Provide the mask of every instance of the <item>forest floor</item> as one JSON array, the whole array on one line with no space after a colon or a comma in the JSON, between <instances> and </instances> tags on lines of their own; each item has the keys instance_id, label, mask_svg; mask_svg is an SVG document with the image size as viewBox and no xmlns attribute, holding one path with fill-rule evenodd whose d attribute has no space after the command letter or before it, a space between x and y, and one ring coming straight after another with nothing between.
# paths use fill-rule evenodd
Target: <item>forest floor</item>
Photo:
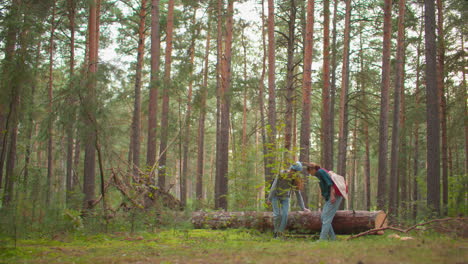
<instances>
[{"instance_id":1,"label":"forest floor","mask_svg":"<svg viewBox=\"0 0 468 264\"><path fill-rule=\"evenodd\" d=\"M153 233L140 233L131 235L124 233L90 235L78 234L59 235L46 239L22 240L13 241L0 237L0 263L166 263L353 263L360 264L377 263L381 264L392 263L439 263L468 264L468 239L434 232L417 230L404 234L386 231L384 235L372 235L346 240L350 236L338 236L338 242L316 242L315 236L287 236L280 239L271 239L271 233L261 233L257 231L236 229L222 230L173 229L171 230L159 230Z\"/></svg>"}]
</instances>

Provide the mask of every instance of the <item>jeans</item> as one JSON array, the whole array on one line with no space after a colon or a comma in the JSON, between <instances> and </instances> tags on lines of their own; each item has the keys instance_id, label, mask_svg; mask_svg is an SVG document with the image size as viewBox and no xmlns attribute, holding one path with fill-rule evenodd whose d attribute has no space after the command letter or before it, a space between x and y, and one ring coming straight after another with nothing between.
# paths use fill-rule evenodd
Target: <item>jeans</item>
<instances>
[{"instance_id":1,"label":"jeans","mask_svg":"<svg viewBox=\"0 0 468 264\"><path fill-rule=\"evenodd\" d=\"M285 230L287 223L289 207L289 197L272 197L273 216L274 232L282 232Z\"/></svg>"},{"instance_id":2,"label":"jeans","mask_svg":"<svg viewBox=\"0 0 468 264\"><path fill-rule=\"evenodd\" d=\"M323 208L321 216L322 226L320 236L320 240L335 240L336 236L333 229L332 224L333 219L340 205L343 198L342 196L336 196L336 201L332 204L329 199L325 204Z\"/></svg>"}]
</instances>

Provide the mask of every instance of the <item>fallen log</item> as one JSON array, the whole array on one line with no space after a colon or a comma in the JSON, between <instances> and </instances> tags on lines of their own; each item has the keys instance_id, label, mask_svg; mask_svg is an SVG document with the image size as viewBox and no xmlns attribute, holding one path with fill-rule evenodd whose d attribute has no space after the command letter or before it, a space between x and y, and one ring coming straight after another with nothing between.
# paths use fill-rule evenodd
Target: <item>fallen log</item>
<instances>
[{"instance_id":1,"label":"fallen log","mask_svg":"<svg viewBox=\"0 0 468 264\"><path fill-rule=\"evenodd\" d=\"M192 222L195 228L209 228L213 229L236 228L254 228L262 231L273 230L272 212L228 212L222 211L208 212L198 211L192 213ZM340 234L352 234L362 232L371 229L381 228L387 226L387 220L385 212L381 211L338 211L332 223L335 233ZM288 215L288 224L286 228L290 232L307 234L320 232L321 228L321 219L320 221L321 212L313 211L309 213L297 212L290 212Z\"/></svg>"}]
</instances>

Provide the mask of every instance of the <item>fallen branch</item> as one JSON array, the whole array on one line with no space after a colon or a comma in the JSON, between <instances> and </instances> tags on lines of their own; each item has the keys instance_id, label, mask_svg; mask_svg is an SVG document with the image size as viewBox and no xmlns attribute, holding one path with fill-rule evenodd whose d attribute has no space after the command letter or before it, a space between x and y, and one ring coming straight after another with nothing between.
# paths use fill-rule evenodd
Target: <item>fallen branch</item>
<instances>
[{"instance_id":1,"label":"fallen branch","mask_svg":"<svg viewBox=\"0 0 468 264\"><path fill-rule=\"evenodd\" d=\"M416 224L406 229L401 229L394 227L390 226L379 228L369 230L349 237L349 238L345 239L348 240L352 239L371 234L374 234L380 231L389 230L394 230L403 233L407 233L412 230L420 226L423 226L431 224L437 222L444 222L448 221L457 220L468 221L468 218L462 217L458 217L460 218L451 218L435 219L427 222Z\"/></svg>"}]
</instances>

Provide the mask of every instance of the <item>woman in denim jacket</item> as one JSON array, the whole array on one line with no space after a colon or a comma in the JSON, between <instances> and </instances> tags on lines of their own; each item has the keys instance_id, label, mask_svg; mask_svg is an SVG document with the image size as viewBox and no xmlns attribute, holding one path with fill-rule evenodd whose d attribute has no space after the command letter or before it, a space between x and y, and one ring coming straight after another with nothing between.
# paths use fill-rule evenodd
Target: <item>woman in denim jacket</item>
<instances>
[{"instance_id":1,"label":"woman in denim jacket","mask_svg":"<svg viewBox=\"0 0 468 264\"><path fill-rule=\"evenodd\" d=\"M276 177L271 186L269 195L267 201L268 204L272 204L273 210L274 239L283 233L286 228L289 208L289 204L291 192L294 191L296 195L299 205L303 211L310 212L310 210L305 207L301 193L302 183L300 174L303 168L301 162L296 162L287 171L283 171L278 175Z\"/></svg>"}]
</instances>

